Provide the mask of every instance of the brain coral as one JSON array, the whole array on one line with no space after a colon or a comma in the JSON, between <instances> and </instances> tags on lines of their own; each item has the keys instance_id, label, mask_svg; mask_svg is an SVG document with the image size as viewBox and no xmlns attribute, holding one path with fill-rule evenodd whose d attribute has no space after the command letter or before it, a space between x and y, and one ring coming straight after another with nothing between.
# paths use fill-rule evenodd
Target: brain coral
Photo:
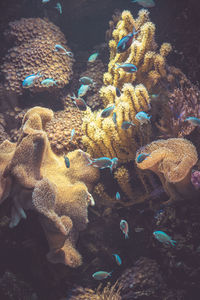
<instances>
[{"instance_id":1,"label":"brain coral","mask_svg":"<svg viewBox=\"0 0 200 300\"><path fill-rule=\"evenodd\" d=\"M38 92L51 89L53 87L46 87L41 85L41 81L48 78L52 78L58 83L53 88L59 88L63 88L69 81L72 74L72 65L73 59L66 55L62 55L54 51L56 44L60 44L69 51L69 49L66 44L66 41L64 36L57 26L46 20L38 18L29 18L9 23L9 28L5 33L6 39L13 44L13 47L9 49L3 60L3 63L1 68L1 72L4 78L4 83L7 91L14 92L21 95L23 92L22 81L28 76L40 72L41 77L37 80L33 86L29 88L32 92Z\"/></svg>"},{"instance_id":2,"label":"brain coral","mask_svg":"<svg viewBox=\"0 0 200 300\"><path fill-rule=\"evenodd\" d=\"M79 231L84 230L88 222L87 209L89 204L95 204L90 192L94 182L98 180L99 176L99 171L95 168L88 166L88 155L81 150L77 150L67 154L70 162L70 167L66 169L64 158L56 156L52 151L46 134L43 130L46 124L53 116L53 112L48 109L40 107L34 107L25 114L22 124L22 132L16 144L5 141L1 144L0 151L0 157L1 165L0 172L1 202L10 194L12 201L11 221L10 226L11 228L17 225L21 218L26 218L26 209L33 209L39 214L39 218L47 238L49 244L50 250L47 256L48 260L54 263L60 262L72 267L76 267L80 265L82 261L81 256L75 248L75 244L77 240Z\"/></svg>"}]
</instances>

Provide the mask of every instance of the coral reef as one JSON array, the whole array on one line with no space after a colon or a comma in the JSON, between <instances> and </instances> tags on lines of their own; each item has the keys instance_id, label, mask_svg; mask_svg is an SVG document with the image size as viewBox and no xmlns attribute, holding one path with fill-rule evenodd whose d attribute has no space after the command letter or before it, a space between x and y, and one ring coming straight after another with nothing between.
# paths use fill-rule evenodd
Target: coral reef
<instances>
[{"instance_id":1,"label":"coral reef","mask_svg":"<svg viewBox=\"0 0 200 300\"><path fill-rule=\"evenodd\" d=\"M54 263L60 262L75 268L80 265L82 261L81 256L75 248L75 244L77 240L79 231L83 230L88 223L87 208L89 204L95 204L90 192L95 181L97 181L99 176L99 170L88 165L88 155L81 150L68 153L68 157L70 161L70 168L66 169L64 158L56 156L52 151L46 134L44 130L46 123L52 119L53 113L51 110L40 107L34 107L27 112L23 119L21 133L16 144L5 141L1 144L1 186L2 194L1 202L10 193L12 199L12 207L10 227L12 228L18 224L21 218L26 218L25 209L33 209L39 213L39 217L49 244L50 251L47 255L48 260Z\"/></svg>"},{"instance_id":2,"label":"coral reef","mask_svg":"<svg viewBox=\"0 0 200 300\"><path fill-rule=\"evenodd\" d=\"M173 93L169 94L169 100L163 101L160 114L160 110L158 114L162 116L156 124L157 128L161 131L162 136L167 137L183 137L190 134L194 129L195 127L190 124L189 122L185 122L185 119L190 116L200 118L200 92L198 87L194 85L190 84L190 86L179 88L174 89Z\"/></svg>"},{"instance_id":3,"label":"coral reef","mask_svg":"<svg viewBox=\"0 0 200 300\"><path fill-rule=\"evenodd\" d=\"M101 284L95 291L91 289L86 288L78 287L73 290L72 294L69 298L69 300L78 300L76 299L83 300L89 300L87 299L94 300L120 300L122 299L120 295L121 286L119 286L117 282L113 285L112 286L109 282L103 289Z\"/></svg>"},{"instance_id":4,"label":"coral reef","mask_svg":"<svg viewBox=\"0 0 200 300\"><path fill-rule=\"evenodd\" d=\"M45 128L52 150L57 154L62 154L77 149L83 149L82 140L82 136L83 134L81 129L82 123L82 114L80 110L75 107L68 106L62 111L58 111L54 113L54 118L47 123ZM71 142L71 130L75 128L75 134Z\"/></svg>"},{"instance_id":5,"label":"coral reef","mask_svg":"<svg viewBox=\"0 0 200 300\"><path fill-rule=\"evenodd\" d=\"M159 177L166 192L170 197L169 202L173 200L177 200L181 198L190 198L194 190L194 189L191 183L191 175L192 167L198 162L198 157L196 149L194 145L189 141L185 139L179 138L171 138L173 139L162 140L158 140L151 143L143 147L136 152L136 157L142 153L147 153L151 155L146 158L140 163L136 161L137 167L144 170L149 169L156 173Z\"/></svg>"},{"instance_id":6,"label":"coral reef","mask_svg":"<svg viewBox=\"0 0 200 300\"><path fill-rule=\"evenodd\" d=\"M19 95L23 94L24 89L22 85L23 80L28 76L40 72L41 77L35 81L34 85L28 88L33 92L50 91L59 88L63 88L70 80L72 73L72 65L73 59L66 55L61 55L54 51L56 44L60 44L68 50L64 36L57 26L47 20L38 18L31 18L27 19L22 19L18 21L10 22L8 30L5 31L5 35L7 40L12 43L12 48L9 49L3 60L3 63L1 67L1 72L4 78L4 84L7 91L12 92ZM47 78L52 78L56 81L56 85L48 88L41 84L41 81Z\"/></svg>"},{"instance_id":7,"label":"coral reef","mask_svg":"<svg viewBox=\"0 0 200 300\"><path fill-rule=\"evenodd\" d=\"M88 152L95 157L106 156L111 158L116 157L122 162L134 159L136 150L139 147L143 144L151 141L151 124L145 124L145 134L144 129L139 126L139 122L135 119L135 115L140 111L147 111L149 108L150 99L146 88L142 85L138 85L134 88L132 85L127 83L123 87L121 97L116 97L116 92L114 86L110 87L104 92L101 90L102 97L106 99L108 104L115 104L114 112L116 112L116 125L111 116L107 118L103 118L100 116L101 112L100 111L92 113L91 110L87 110L84 115L82 129L85 134L83 137L83 144L86 145ZM132 121L137 125L125 130L121 128L124 121Z\"/></svg>"}]
</instances>

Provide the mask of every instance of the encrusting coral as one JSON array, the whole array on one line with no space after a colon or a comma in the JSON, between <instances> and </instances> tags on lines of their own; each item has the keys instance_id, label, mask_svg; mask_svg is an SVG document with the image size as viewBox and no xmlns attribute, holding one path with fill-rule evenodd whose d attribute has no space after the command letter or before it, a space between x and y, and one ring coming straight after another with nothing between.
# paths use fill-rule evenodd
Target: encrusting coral
<instances>
[{"instance_id":1,"label":"encrusting coral","mask_svg":"<svg viewBox=\"0 0 200 300\"><path fill-rule=\"evenodd\" d=\"M33 86L29 88L32 92L44 91L46 90L51 91L52 87L47 87L41 84L41 81L48 78L52 78L56 81L56 85L53 86L53 89L58 88L63 88L70 80L72 73L72 65L73 59L66 55L58 54L60 53L54 51L56 44L60 44L69 51L67 46L65 37L58 27L47 20L38 18L31 18L27 19L22 19L18 21L10 22L8 30L5 33L6 39L14 44L8 51L3 59L3 63L1 67L1 72L4 78L4 84L7 91L16 93L20 95L23 94L24 89L22 85L23 80L28 76L40 72L41 77L36 80Z\"/></svg>"},{"instance_id":2,"label":"encrusting coral","mask_svg":"<svg viewBox=\"0 0 200 300\"><path fill-rule=\"evenodd\" d=\"M0 174L1 186L1 194L3 199L10 194L13 206L12 207L10 228L18 224L21 218L26 218L25 209L32 209L39 213L39 217L48 241L50 250L47 257L50 262L56 263L60 262L72 267L76 267L80 265L82 261L81 256L75 248L75 244L77 240L79 231L83 230L88 223L87 210L89 204L94 204L94 201L90 193L93 185L99 178L99 173L98 169L88 165L88 154L79 149L68 153L69 162L71 167L67 168L63 157L56 156L51 149L46 133L44 130L46 123L50 121L53 116L53 112L48 109L40 107L34 107L27 112L24 117L22 123L21 134L16 144L5 141L1 144L0 152L1 162L1 170Z\"/></svg>"},{"instance_id":3,"label":"encrusting coral","mask_svg":"<svg viewBox=\"0 0 200 300\"><path fill-rule=\"evenodd\" d=\"M184 198L191 197L192 193L194 193L194 188L191 183L191 175L192 167L198 162L198 157L196 149L194 145L189 141L185 139L179 138L171 138L173 139L162 140L158 140L151 143L145 146L138 150L136 154L136 159L140 153L144 153L151 154L141 162L137 162L137 158L136 161L137 167L143 170L149 169L156 173L159 177L166 192L170 197L169 202L174 200L178 200Z\"/></svg>"}]
</instances>

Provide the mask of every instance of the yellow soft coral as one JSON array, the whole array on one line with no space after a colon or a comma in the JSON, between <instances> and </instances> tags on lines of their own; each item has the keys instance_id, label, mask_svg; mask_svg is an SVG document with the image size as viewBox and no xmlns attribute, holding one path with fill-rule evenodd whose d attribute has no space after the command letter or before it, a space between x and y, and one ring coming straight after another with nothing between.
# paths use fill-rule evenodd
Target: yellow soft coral
<instances>
[{"instance_id":1,"label":"yellow soft coral","mask_svg":"<svg viewBox=\"0 0 200 300\"><path fill-rule=\"evenodd\" d=\"M70 162L70 167L66 169L64 158L60 156L55 155L51 149L46 133L44 130L46 124L54 116L51 110L39 107L34 107L25 114L22 125L21 134L16 145L6 141L0 146L1 173L0 171L1 195L3 199L8 192L12 195L13 203L10 227L16 226L19 222L21 218L26 218L25 209L35 209L39 214L41 223L44 229L50 248L47 258L54 263L60 262L75 268L80 265L82 261L81 256L75 248L75 244L77 240L79 231L83 230L86 226L88 221L87 212L87 208L89 204L95 204L90 192L94 183L99 177L99 173L98 169L88 165L88 155L81 150L68 153L68 157ZM3 155L7 152L8 156Z\"/></svg>"},{"instance_id":2,"label":"yellow soft coral","mask_svg":"<svg viewBox=\"0 0 200 300\"><path fill-rule=\"evenodd\" d=\"M174 200L178 199L182 197L191 197L193 190L191 183L191 171L193 166L197 163L198 157L195 146L189 141L185 139L179 138L172 138L167 140L159 140L155 141L139 150L136 155L136 163L139 168L144 170L149 169L156 173L159 177L162 183L165 190L170 197L170 200ZM151 155L138 164L137 160L137 156L142 153L147 153Z\"/></svg>"}]
</instances>

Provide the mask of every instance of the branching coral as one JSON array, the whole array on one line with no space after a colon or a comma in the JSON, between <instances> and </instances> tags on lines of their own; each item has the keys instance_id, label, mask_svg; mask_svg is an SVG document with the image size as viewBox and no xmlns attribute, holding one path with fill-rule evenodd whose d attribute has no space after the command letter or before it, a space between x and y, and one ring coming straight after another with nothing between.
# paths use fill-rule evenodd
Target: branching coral
<instances>
[{"instance_id":1,"label":"branching coral","mask_svg":"<svg viewBox=\"0 0 200 300\"><path fill-rule=\"evenodd\" d=\"M194 129L195 127L190 124L189 122L185 122L185 119L190 116L200 118L200 92L197 86L192 85L189 87L176 88L170 95L169 101L163 102L161 116L162 116L159 121L156 125L161 132L163 136L172 137L183 137L190 134Z\"/></svg>"},{"instance_id":2,"label":"branching coral","mask_svg":"<svg viewBox=\"0 0 200 300\"><path fill-rule=\"evenodd\" d=\"M16 226L19 222L21 218L26 218L25 209L35 209L39 214L41 223L43 227L49 243L50 251L47 256L48 260L54 263L60 262L75 268L81 264L81 256L75 248L75 244L77 240L79 231L84 229L88 221L87 212L87 206L95 203L90 193L93 183L99 178L99 170L88 165L88 155L81 150L68 153L68 157L70 161L70 168L66 168L64 158L56 156L52 151L46 134L44 130L46 123L52 119L53 113L51 110L39 107L34 107L25 114L22 125L22 131L17 144L13 144L6 141L1 144L0 154L2 163L0 175L2 200L10 192L13 203L10 227ZM6 183L9 182L8 189Z\"/></svg>"},{"instance_id":3,"label":"branching coral","mask_svg":"<svg viewBox=\"0 0 200 300\"><path fill-rule=\"evenodd\" d=\"M147 91L143 85L138 85L134 88L132 85L127 83L123 86L121 97L116 97L116 92L113 86L108 87L105 92L101 89L102 96L108 104L115 104L114 112L116 112L116 125L111 116L105 119L100 116L101 112L100 111L92 113L88 108L84 116L82 129L85 134L83 137L83 144L87 146L89 153L96 157L100 156L117 157L121 161L127 161L133 159L137 148L141 146L141 145L150 141L151 133L151 125L147 124L145 128L145 134L139 123L135 118L136 114L140 111L147 111L149 108L150 99ZM122 125L124 121L131 121L137 125L126 130L122 129Z\"/></svg>"},{"instance_id":4,"label":"branching coral","mask_svg":"<svg viewBox=\"0 0 200 300\"><path fill-rule=\"evenodd\" d=\"M139 164L136 160L137 167L144 170L149 169L156 173L159 177L161 181L166 192L170 197L169 201L174 200L178 200L181 198L186 198L191 195L191 193L195 191L191 184L191 171L193 166L197 163L198 157L195 146L189 141L185 139L179 138L174 138L166 140L159 140L155 141L150 144L145 146L138 150L136 154L136 158L139 154L144 153L151 154Z\"/></svg>"},{"instance_id":5,"label":"branching coral","mask_svg":"<svg viewBox=\"0 0 200 300\"><path fill-rule=\"evenodd\" d=\"M21 19L21 20L9 23L9 28L5 33L7 39L14 43L12 48L9 49L3 61L4 61L1 67L1 71L4 77L4 84L7 91L19 94L23 93L22 83L25 78L30 75L40 73L41 76L30 89L33 92L43 91L48 88L41 84L41 81L47 78L52 78L57 82L52 89L64 87L69 81L72 74L72 59L66 55L61 55L54 51L56 44L60 44L67 49L65 38L57 26L46 20L38 18L31 18L29 19ZM52 90L51 86L48 90Z\"/></svg>"}]
</instances>

